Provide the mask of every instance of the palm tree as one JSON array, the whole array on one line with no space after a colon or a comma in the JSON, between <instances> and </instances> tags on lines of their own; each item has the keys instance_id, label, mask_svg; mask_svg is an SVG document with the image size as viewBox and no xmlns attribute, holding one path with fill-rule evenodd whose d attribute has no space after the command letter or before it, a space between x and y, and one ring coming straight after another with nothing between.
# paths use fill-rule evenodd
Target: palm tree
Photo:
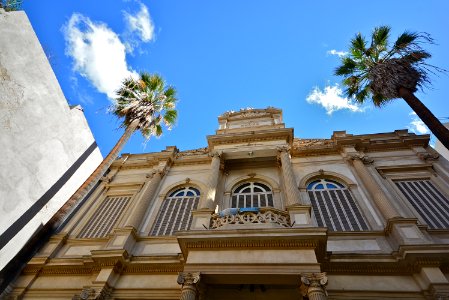
<instances>
[{"instance_id":1,"label":"palm tree","mask_svg":"<svg viewBox=\"0 0 449 300\"><path fill-rule=\"evenodd\" d=\"M347 88L345 92L348 97L352 97L361 104L371 97L375 106L379 107L396 98L403 98L412 109L444 146L449 149L449 132L432 113L414 94L418 89L429 83L429 73L442 72L446 70L425 63L425 60L432 56L420 46L424 43L433 43L433 39L428 34L406 31L399 36L393 45L389 45L390 26L382 26L373 29L370 46L359 32L352 40L348 56L342 58L342 64L335 71L335 75L344 76L343 83Z\"/></svg>"},{"instance_id":2,"label":"palm tree","mask_svg":"<svg viewBox=\"0 0 449 300\"><path fill-rule=\"evenodd\" d=\"M56 227L61 223L63 218L71 208L84 198L93 187L101 178L111 165L128 140L135 131L139 130L147 140L152 136L160 136L163 132L163 126L169 129L174 125L177 117L177 112L175 106L177 101L175 88L171 86L166 86L164 80L158 75L152 75L144 72L136 79L131 77L124 80L121 86L116 93L117 95L116 102L111 108L112 113L118 117L123 119L122 125L125 129L125 131L114 147L95 170L75 193L58 212L55 216L52 223Z\"/></svg>"}]
</instances>

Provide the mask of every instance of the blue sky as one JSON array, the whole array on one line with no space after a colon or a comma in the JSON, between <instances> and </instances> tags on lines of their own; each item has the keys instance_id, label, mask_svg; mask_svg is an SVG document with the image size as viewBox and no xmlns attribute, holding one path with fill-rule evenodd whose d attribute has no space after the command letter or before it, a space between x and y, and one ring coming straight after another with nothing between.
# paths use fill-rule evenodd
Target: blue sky
<instances>
[{"instance_id":1,"label":"blue sky","mask_svg":"<svg viewBox=\"0 0 449 300\"><path fill-rule=\"evenodd\" d=\"M333 70L339 65L340 57L347 49L351 38L358 32L368 36L373 28L380 25L392 26L392 40L405 30L429 32L439 45L425 45L433 56L428 62L448 70L449 37L447 30L449 26L449 1L319 1L181 1L73 1L25 0L23 6L48 57L68 102L72 105L81 104L93 133L103 154L107 154L121 135L120 122L107 112L111 102L110 97L123 76L142 71L161 74L169 84L177 88L179 101L177 106L179 117L176 126L158 139L153 138L146 144L139 133L135 134L122 152L137 153L159 151L172 144L183 150L207 146L206 136L214 134L217 127L217 116L226 111L248 107L261 108L273 106L283 109L285 126L294 128L296 138L329 138L334 130L345 130L353 134L385 132L408 128L418 133L425 129L417 127L411 123L419 124L404 101L399 99L378 110L368 104L358 107L346 99L338 86L340 78L333 76ZM449 86L449 75L432 76L433 86L416 95L440 118L449 117L446 91Z\"/></svg>"}]
</instances>

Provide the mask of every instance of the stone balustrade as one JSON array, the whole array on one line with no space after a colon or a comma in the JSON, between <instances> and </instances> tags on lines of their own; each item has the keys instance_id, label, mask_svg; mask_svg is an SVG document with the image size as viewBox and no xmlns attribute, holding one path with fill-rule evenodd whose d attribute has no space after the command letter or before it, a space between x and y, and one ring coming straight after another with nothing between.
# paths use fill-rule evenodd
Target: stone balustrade
<instances>
[{"instance_id":1,"label":"stone balustrade","mask_svg":"<svg viewBox=\"0 0 449 300\"><path fill-rule=\"evenodd\" d=\"M240 211L235 214L231 214L223 216L220 216L220 214L216 214L212 215L210 229L230 229L240 225L246 226L252 224L264 224L270 227L291 227L289 214L287 212L270 207L259 208L259 211L255 212L251 211Z\"/></svg>"}]
</instances>

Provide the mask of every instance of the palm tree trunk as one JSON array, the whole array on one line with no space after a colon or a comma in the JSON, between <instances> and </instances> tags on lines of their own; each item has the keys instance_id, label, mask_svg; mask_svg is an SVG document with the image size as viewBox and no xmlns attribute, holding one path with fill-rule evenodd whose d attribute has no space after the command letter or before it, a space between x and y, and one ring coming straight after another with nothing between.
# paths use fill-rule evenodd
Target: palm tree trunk
<instances>
[{"instance_id":1,"label":"palm tree trunk","mask_svg":"<svg viewBox=\"0 0 449 300\"><path fill-rule=\"evenodd\" d=\"M399 94L407 103L417 115L424 123L440 142L449 150L449 131L433 114L410 90L402 87L399 90Z\"/></svg>"},{"instance_id":2,"label":"palm tree trunk","mask_svg":"<svg viewBox=\"0 0 449 300\"><path fill-rule=\"evenodd\" d=\"M118 155L123 148L126 143L137 128L140 120L135 120L127 127L126 127L125 131L113 148L100 164L79 188L70 198L58 211L53 217L50 221L53 225L54 228L58 226L61 223L68 212L72 207L76 206L77 203L85 197L101 178L111 165L118 156Z\"/></svg>"}]
</instances>

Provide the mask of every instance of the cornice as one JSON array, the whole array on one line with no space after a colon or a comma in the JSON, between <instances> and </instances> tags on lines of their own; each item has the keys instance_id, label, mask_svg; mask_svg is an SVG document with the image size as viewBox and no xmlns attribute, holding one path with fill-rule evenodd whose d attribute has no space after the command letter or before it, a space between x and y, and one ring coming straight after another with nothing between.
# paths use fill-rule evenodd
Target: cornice
<instances>
[{"instance_id":1,"label":"cornice","mask_svg":"<svg viewBox=\"0 0 449 300\"><path fill-rule=\"evenodd\" d=\"M431 163L424 163L420 164L409 164L405 165L385 166L377 166L375 167L376 169L383 178L386 178L388 173L409 172L426 171L431 173L432 174L436 175L436 173L433 168Z\"/></svg>"},{"instance_id":2,"label":"cornice","mask_svg":"<svg viewBox=\"0 0 449 300\"><path fill-rule=\"evenodd\" d=\"M271 129L256 131L251 131L239 133L225 134L211 135L207 136L208 144L209 149L213 150L214 147L218 145L223 145L244 143L262 141L284 140L289 144L293 143L293 128L281 128L279 129Z\"/></svg>"},{"instance_id":3,"label":"cornice","mask_svg":"<svg viewBox=\"0 0 449 300\"><path fill-rule=\"evenodd\" d=\"M336 254L328 253L327 259L322 265L322 271L332 274L348 274L381 275L389 274L396 275L405 274L409 275L420 272L421 268L426 267L449 267L449 245L427 245L421 245L401 246L399 251L395 252L390 255L380 254Z\"/></svg>"},{"instance_id":4,"label":"cornice","mask_svg":"<svg viewBox=\"0 0 449 300\"><path fill-rule=\"evenodd\" d=\"M315 251L318 261L324 259L327 241L326 230L316 229L313 231L307 228L287 228L281 229L278 228L274 229L242 230L219 230L197 231L187 231L178 233L178 241L185 259L191 250L220 249L301 249L309 248Z\"/></svg>"},{"instance_id":5,"label":"cornice","mask_svg":"<svg viewBox=\"0 0 449 300\"><path fill-rule=\"evenodd\" d=\"M326 262L321 265L321 270L329 274L364 275L384 275L388 274L393 275L410 275L419 272L419 269L412 265L394 263L384 262L360 262L353 261L349 262Z\"/></svg>"},{"instance_id":6,"label":"cornice","mask_svg":"<svg viewBox=\"0 0 449 300\"><path fill-rule=\"evenodd\" d=\"M124 274L131 274L154 273L175 273L182 272L184 268L183 264L180 263L176 264L166 264L136 263L132 263L125 266L122 272Z\"/></svg>"}]
</instances>

